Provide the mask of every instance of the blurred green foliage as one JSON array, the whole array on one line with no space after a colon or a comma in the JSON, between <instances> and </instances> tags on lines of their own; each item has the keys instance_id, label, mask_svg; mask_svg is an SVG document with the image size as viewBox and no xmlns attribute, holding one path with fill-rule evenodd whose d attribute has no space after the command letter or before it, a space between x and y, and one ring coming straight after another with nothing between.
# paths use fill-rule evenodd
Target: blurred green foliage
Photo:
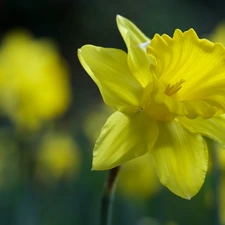
<instances>
[{"instance_id":1,"label":"blurred green foliage","mask_svg":"<svg viewBox=\"0 0 225 225\"><path fill-rule=\"evenodd\" d=\"M37 129L31 131L17 126L4 112L0 118L0 225L98 225L100 201L107 172L101 172L91 171L92 151L94 140L90 133L99 133L109 112L101 110L102 101L96 86L82 68L79 63L76 54L77 48L89 43L107 47L125 48L116 26L115 18L118 13L130 19L150 37L157 33L166 33L171 35L176 27L185 30L191 27L195 28L200 37L206 37L224 17L225 2L218 0L179 0L144 0L136 1L70 0L41 0L37 1L21 0L2 0L0 4L0 33L2 40L10 30L21 28L28 30L37 38L45 37L52 39L67 63L70 72L69 77L71 96L71 102L66 111L55 117L48 119ZM113 224L126 225L216 225L217 211L219 206L215 200L216 193L215 176L213 169L207 175L206 181L200 192L190 201L184 200L176 196L160 185L159 190L139 199L140 193L136 196L134 191L126 194L118 188L115 199ZM97 113L103 117L98 120L93 116ZM58 143L65 135L67 141ZM136 186L136 192L141 191L140 187ZM136 185L146 185L139 181ZM41 91L35 87L33 91ZM88 126L92 122L92 128ZM60 94L60 89L56 96ZM46 140L50 136L51 140Z\"/></svg>"}]
</instances>

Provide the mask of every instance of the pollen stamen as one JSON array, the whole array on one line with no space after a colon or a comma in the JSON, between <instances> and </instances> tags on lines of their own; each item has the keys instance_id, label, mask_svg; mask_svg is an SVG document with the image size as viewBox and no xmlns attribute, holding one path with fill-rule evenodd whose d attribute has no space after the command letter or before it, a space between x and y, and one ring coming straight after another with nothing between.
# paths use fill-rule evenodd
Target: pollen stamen
<instances>
[{"instance_id":1,"label":"pollen stamen","mask_svg":"<svg viewBox=\"0 0 225 225\"><path fill-rule=\"evenodd\" d=\"M173 85L168 84L164 93L169 96L176 94L182 87L181 85L186 81L183 79L182 79L178 82L177 82Z\"/></svg>"}]
</instances>

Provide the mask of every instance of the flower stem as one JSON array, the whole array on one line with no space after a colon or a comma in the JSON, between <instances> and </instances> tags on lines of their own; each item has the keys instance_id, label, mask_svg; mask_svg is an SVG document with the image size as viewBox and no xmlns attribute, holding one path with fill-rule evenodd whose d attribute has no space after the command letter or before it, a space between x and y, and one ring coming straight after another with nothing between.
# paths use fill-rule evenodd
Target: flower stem
<instances>
[{"instance_id":1,"label":"flower stem","mask_svg":"<svg viewBox=\"0 0 225 225\"><path fill-rule=\"evenodd\" d=\"M111 225L112 219L112 212L114 197L114 195L116 187L116 180L120 167L116 167L110 170L109 171L108 177L106 181L104 191L101 202L100 223L100 225Z\"/></svg>"}]
</instances>

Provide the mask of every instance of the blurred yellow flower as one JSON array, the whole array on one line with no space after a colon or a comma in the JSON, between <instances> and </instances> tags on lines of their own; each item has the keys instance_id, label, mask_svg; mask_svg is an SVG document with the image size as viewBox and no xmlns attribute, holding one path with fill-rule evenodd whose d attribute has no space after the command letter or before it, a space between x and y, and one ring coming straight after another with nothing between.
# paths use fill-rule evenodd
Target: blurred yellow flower
<instances>
[{"instance_id":1,"label":"blurred yellow flower","mask_svg":"<svg viewBox=\"0 0 225 225\"><path fill-rule=\"evenodd\" d=\"M83 125L83 129L85 134L92 144L93 143L95 142L97 137L99 136L101 127L103 126L107 119L115 110L103 104L96 104L95 107L89 108L86 113L85 118L82 124Z\"/></svg>"},{"instance_id":2,"label":"blurred yellow flower","mask_svg":"<svg viewBox=\"0 0 225 225\"><path fill-rule=\"evenodd\" d=\"M220 169L225 173L225 149L224 148L222 149L217 149L218 158L219 164Z\"/></svg>"},{"instance_id":3,"label":"blurred yellow flower","mask_svg":"<svg viewBox=\"0 0 225 225\"><path fill-rule=\"evenodd\" d=\"M106 104L114 107L117 111L107 120L95 145L93 156L93 170L105 170L121 165L134 158L149 153L154 166L161 182L177 195L189 199L197 193L203 184L207 170L208 158L207 146L202 135L217 140L220 144L225 144L225 117L220 115L225 113L225 48L220 44L211 42L205 39L199 39L193 28L184 32L176 29L172 38L165 34L161 35L157 34L151 40L147 37L129 20L121 16L117 16L117 24L120 32L128 48L128 53L118 49L104 48L91 45L86 45L78 50L78 56L81 63L84 68L98 86Z\"/></svg>"},{"instance_id":4,"label":"blurred yellow flower","mask_svg":"<svg viewBox=\"0 0 225 225\"><path fill-rule=\"evenodd\" d=\"M49 182L54 182L63 178L73 179L78 173L80 168L81 162L81 155L77 145L74 141L71 136L61 133L54 133L52 134L48 134L44 139L40 146L39 150L36 157L37 163L36 171L38 177L44 181Z\"/></svg>"},{"instance_id":5,"label":"blurred yellow flower","mask_svg":"<svg viewBox=\"0 0 225 225\"><path fill-rule=\"evenodd\" d=\"M131 196L137 198L141 198L146 199L157 193L160 189L160 187L158 179L153 166L150 161L149 154L144 155L129 161L123 165L119 174L118 185L118 187L124 195Z\"/></svg>"},{"instance_id":6,"label":"blurred yellow flower","mask_svg":"<svg viewBox=\"0 0 225 225\"><path fill-rule=\"evenodd\" d=\"M208 38L212 41L215 42L219 42L223 44L225 47L225 21L221 21L223 22L220 22L209 36Z\"/></svg>"},{"instance_id":7,"label":"blurred yellow flower","mask_svg":"<svg viewBox=\"0 0 225 225\"><path fill-rule=\"evenodd\" d=\"M217 154L216 158L217 157L219 164L218 166L220 170L220 180L218 185L219 189L219 215L221 224L225 224L225 213L224 215L225 207L225 194L224 190L225 186L225 148L223 147L224 148L219 148L215 149L218 151L214 154ZM225 21L221 21L223 22L220 22L209 36L208 36L211 41L218 42L222 43L225 47ZM213 198L211 202L216 201ZM210 194L213 196L213 193Z\"/></svg>"},{"instance_id":8,"label":"blurred yellow flower","mask_svg":"<svg viewBox=\"0 0 225 225\"><path fill-rule=\"evenodd\" d=\"M35 40L28 32L20 30L12 32L5 36L5 37L0 48L0 106L2 111L6 114L20 127L32 129L36 129L40 127L43 122L59 116L66 110L70 101L70 87L67 67L53 43L49 40L45 39Z\"/></svg>"}]
</instances>

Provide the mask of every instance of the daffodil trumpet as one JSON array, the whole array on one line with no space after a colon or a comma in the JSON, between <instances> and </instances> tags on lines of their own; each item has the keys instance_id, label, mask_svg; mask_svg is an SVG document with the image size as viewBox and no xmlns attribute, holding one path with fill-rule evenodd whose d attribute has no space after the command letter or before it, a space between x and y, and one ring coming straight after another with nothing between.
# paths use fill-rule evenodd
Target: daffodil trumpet
<instances>
[{"instance_id":1,"label":"daffodil trumpet","mask_svg":"<svg viewBox=\"0 0 225 225\"><path fill-rule=\"evenodd\" d=\"M225 142L225 50L222 44L210 42L206 39L200 39L193 28L183 32L177 28L172 36L155 34L151 40L145 35L129 20L121 16L117 16L117 26L126 44L128 52L112 48L106 48L90 45L86 45L78 50L78 57L83 67L97 85L105 103L117 111L111 115L102 129L100 135L95 144L93 155L93 170L107 170L121 165L130 160L145 154L150 154L151 161L161 182L175 194L186 199L191 199L200 189L204 182L207 170L208 158L208 150L203 136L209 137L224 146Z\"/></svg>"}]
</instances>

